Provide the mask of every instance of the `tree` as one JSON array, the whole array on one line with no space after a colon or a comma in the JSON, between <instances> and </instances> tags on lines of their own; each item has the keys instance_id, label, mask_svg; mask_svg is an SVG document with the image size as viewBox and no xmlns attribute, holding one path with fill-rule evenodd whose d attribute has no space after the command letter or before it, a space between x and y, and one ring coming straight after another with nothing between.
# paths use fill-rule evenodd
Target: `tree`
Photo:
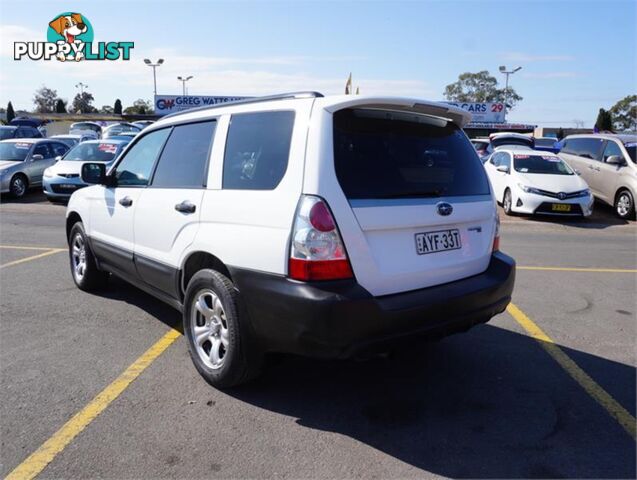
<instances>
[{"instance_id":1,"label":"tree","mask_svg":"<svg viewBox=\"0 0 637 480\"><path fill-rule=\"evenodd\" d=\"M565 133L562 127L561 126L558 130L556 135L558 140L562 140L565 136Z\"/></svg>"},{"instance_id":2,"label":"tree","mask_svg":"<svg viewBox=\"0 0 637 480\"><path fill-rule=\"evenodd\" d=\"M114 109L112 106L108 105L104 105L99 109L99 113L106 114L113 114L114 110Z\"/></svg>"},{"instance_id":3,"label":"tree","mask_svg":"<svg viewBox=\"0 0 637 480\"><path fill-rule=\"evenodd\" d=\"M94 98L92 94L86 91L76 94L73 100L71 107L71 112L90 113L96 113L97 109L92 105Z\"/></svg>"},{"instance_id":4,"label":"tree","mask_svg":"<svg viewBox=\"0 0 637 480\"><path fill-rule=\"evenodd\" d=\"M496 78L490 75L488 71L484 70L476 73L466 72L460 75L457 81L446 86L444 94L447 100L457 102L503 102L506 100L508 110L512 108L523 99L513 88L509 87L507 92L507 88L498 88L498 83Z\"/></svg>"},{"instance_id":5,"label":"tree","mask_svg":"<svg viewBox=\"0 0 637 480\"><path fill-rule=\"evenodd\" d=\"M56 102L55 108L55 112L58 113L66 113L66 102L63 100L59 98L58 98Z\"/></svg>"},{"instance_id":6,"label":"tree","mask_svg":"<svg viewBox=\"0 0 637 480\"><path fill-rule=\"evenodd\" d=\"M36 107L35 111L39 113L51 113L55 111L56 103L58 98L57 91L43 86L40 89L36 90L33 100Z\"/></svg>"},{"instance_id":7,"label":"tree","mask_svg":"<svg viewBox=\"0 0 637 480\"><path fill-rule=\"evenodd\" d=\"M7 123L11 122L15 117L15 112L11 102L9 101L7 106L6 119Z\"/></svg>"},{"instance_id":8,"label":"tree","mask_svg":"<svg viewBox=\"0 0 637 480\"><path fill-rule=\"evenodd\" d=\"M116 99L114 106L113 113L119 115L123 114L122 113L122 104L120 99Z\"/></svg>"},{"instance_id":9,"label":"tree","mask_svg":"<svg viewBox=\"0 0 637 480\"><path fill-rule=\"evenodd\" d=\"M637 130L637 95L629 95L616 103L610 110L614 131L620 132L625 131L633 131Z\"/></svg>"},{"instance_id":10,"label":"tree","mask_svg":"<svg viewBox=\"0 0 637 480\"><path fill-rule=\"evenodd\" d=\"M151 101L146 101L142 99L138 99L134 101L132 106L126 108L124 111L125 114L140 114L138 115L153 114L153 109Z\"/></svg>"},{"instance_id":11,"label":"tree","mask_svg":"<svg viewBox=\"0 0 637 480\"><path fill-rule=\"evenodd\" d=\"M600 107L595 126L596 130L601 132L606 131L612 131L613 126L611 117L610 112Z\"/></svg>"}]
</instances>

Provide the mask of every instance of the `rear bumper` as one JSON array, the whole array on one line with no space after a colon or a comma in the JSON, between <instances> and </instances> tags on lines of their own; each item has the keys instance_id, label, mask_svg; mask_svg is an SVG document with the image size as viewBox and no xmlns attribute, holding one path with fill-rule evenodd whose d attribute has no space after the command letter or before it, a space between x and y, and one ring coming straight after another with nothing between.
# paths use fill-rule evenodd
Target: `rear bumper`
<instances>
[{"instance_id":1,"label":"rear bumper","mask_svg":"<svg viewBox=\"0 0 637 480\"><path fill-rule=\"evenodd\" d=\"M515 277L515 263L513 259L499 252L492 256L488 269L481 274L446 284L393 295L374 297L354 280L309 283L299 282L281 276L231 268L230 272L245 302L255 334L267 351L288 352L317 357L340 358L383 348L388 344L421 336L438 337L465 330L476 324L488 322L494 315L502 312L510 301Z\"/></svg>"}]
</instances>

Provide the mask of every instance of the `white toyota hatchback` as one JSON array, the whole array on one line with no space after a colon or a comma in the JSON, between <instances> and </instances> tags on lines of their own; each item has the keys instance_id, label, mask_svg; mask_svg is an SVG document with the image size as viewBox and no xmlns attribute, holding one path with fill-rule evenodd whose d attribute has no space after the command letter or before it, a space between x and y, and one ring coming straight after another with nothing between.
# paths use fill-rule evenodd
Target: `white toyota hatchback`
<instances>
[{"instance_id":1,"label":"white toyota hatchback","mask_svg":"<svg viewBox=\"0 0 637 480\"><path fill-rule=\"evenodd\" d=\"M79 288L89 290L100 288L112 273L180 310L192 360L203 377L214 386L225 387L243 382L256 375L266 352L287 352L322 357L345 357L368 352L399 340L450 334L484 322L505 309L511 298L515 273L514 260L498 251L498 217L487 177L473 147L461 129L471 115L454 107L415 99L362 96L327 97L313 92L252 99L170 115L141 131L108 171L102 163L84 163L81 179L95 185L73 193L67 209L67 229L72 277Z\"/></svg>"},{"instance_id":2,"label":"white toyota hatchback","mask_svg":"<svg viewBox=\"0 0 637 480\"><path fill-rule=\"evenodd\" d=\"M506 214L511 215L515 213L576 216L588 216L592 214L594 199L585 181L570 167L556 155L546 151L538 151L523 147L511 147L497 149L484 164L496 198L501 203Z\"/></svg>"}]
</instances>

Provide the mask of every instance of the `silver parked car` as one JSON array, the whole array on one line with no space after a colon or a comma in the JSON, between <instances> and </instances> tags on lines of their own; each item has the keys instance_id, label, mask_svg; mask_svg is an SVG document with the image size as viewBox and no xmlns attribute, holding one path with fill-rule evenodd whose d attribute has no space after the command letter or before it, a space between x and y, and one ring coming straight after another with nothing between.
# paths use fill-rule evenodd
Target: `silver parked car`
<instances>
[{"instance_id":1,"label":"silver parked car","mask_svg":"<svg viewBox=\"0 0 637 480\"><path fill-rule=\"evenodd\" d=\"M68 146L62 142L48 139L26 139L11 139L0 141L0 193L10 193L17 198L23 197L30 187L41 185L44 169L56 163L56 157L63 155L69 150Z\"/></svg>"},{"instance_id":2,"label":"silver parked car","mask_svg":"<svg viewBox=\"0 0 637 480\"><path fill-rule=\"evenodd\" d=\"M637 135L631 134L582 134L565 137L559 156L575 169L588 184L594 196L598 199L614 207L616 214L621 218L626 219L635 218L635 199L637 195L637 161L636 157L637 143Z\"/></svg>"}]
</instances>

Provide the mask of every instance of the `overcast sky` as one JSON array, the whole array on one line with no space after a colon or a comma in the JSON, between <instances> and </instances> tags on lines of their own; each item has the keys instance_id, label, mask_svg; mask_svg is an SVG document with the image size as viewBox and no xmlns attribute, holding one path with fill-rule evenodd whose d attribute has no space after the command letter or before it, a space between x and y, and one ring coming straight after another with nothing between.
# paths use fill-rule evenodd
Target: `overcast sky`
<instances>
[{"instance_id":1,"label":"overcast sky","mask_svg":"<svg viewBox=\"0 0 637 480\"><path fill-rule=\"evenodd\" d=\"M0 103L4 108L10 99L16 109L31 109L34 90L43 85L56 89L61 97L70 101L75 94L78 81L89 85L99 107L120 97L125 107L138 98L152 99L152 70L142 63L145 57L166 59L164 65L157 70L159 94L181 94L177 75L195 75L189 83L190 94L223 95L255 95L297 90L317 90L326 94L341 93L350 70L361 93L416 96L436 100L443 99L444 87L464 71L488 70L503 82L497 66L524 67L511 78L511 84L525 100L511 112L508 120L550 126L572 126L576 118L591 127L600 107L609 108L618 100L637 91L637 1L528 1L302 2L133 1L22 1L0 0ZM96 41L135 41L131 61L93 61L73 62L13 60L13 41L45 41L49 21L64 11L76 11L86 16L94 27Z\"/></svg>"}]
</instances>

